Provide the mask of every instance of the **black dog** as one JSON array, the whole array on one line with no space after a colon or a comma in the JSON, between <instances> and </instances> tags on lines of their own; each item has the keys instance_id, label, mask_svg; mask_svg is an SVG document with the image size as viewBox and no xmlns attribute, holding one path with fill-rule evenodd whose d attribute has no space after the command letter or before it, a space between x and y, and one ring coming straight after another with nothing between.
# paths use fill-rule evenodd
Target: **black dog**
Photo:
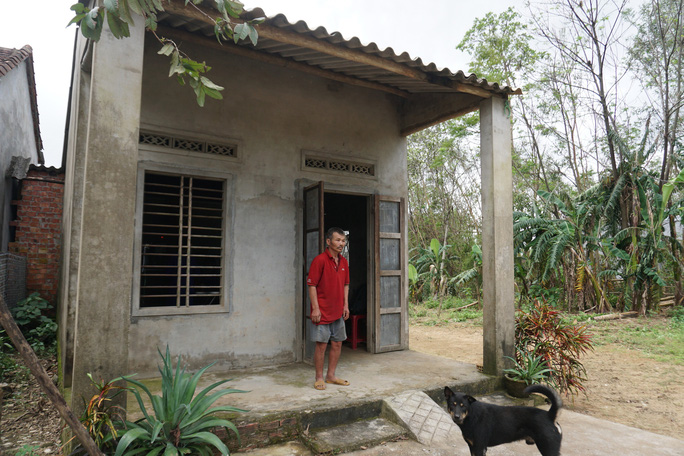
<instances>
[{"instance_id":1,"label":"black dog","mask_svg":"<svg viewBox=\"0 0 684 456\"><path fill-rule=\"evenodd\" d=\"M540 393L546 396L551 403L551 407L548 411L531 407L515 406L505 407L481 402L466 394L454 392L449 388L445 386L444 393L446 397L448 411L455 423L460 427L463 437L470 449L471 456L485 456L488 447L525 439L528 444L535 444L543 456L559 456L562 437L560 429L555 422L558 411L562 406L562 401L554 390L542 385L532 385L525 388L525 393Z\"/></svg>"}]
</instances>

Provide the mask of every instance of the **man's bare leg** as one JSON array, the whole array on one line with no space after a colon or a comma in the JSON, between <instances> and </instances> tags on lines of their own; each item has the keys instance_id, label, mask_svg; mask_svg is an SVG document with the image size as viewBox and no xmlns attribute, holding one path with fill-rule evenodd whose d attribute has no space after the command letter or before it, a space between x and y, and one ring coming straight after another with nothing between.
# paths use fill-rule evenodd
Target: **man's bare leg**
<instances>
[{"instance_id":1,"label":"man's bare leg","mask_svg":"<svg viewBox=\"0 0 684 456\"><path fill-rule=\"evenodd\" d=\"M342 345L342 342L330 341L331 346L330 351L328 357L328 368L326 378L326 380L330 382L334 382L338 380L335 374L336 367L340 357Z\"/></svg>"},{"instance_id":2,"label":"man's bare leg","mask_svg":"<svg viewBox=\"0 0 684 456\"><path fill-rule=\"evenodd\" d=\"M321 342L316 342L314 354L315 378L316 382L320 381L324 381L323 373L324 367L325 358L325 354L327 347L327 343Z\"/></svg>"}]
</instances>

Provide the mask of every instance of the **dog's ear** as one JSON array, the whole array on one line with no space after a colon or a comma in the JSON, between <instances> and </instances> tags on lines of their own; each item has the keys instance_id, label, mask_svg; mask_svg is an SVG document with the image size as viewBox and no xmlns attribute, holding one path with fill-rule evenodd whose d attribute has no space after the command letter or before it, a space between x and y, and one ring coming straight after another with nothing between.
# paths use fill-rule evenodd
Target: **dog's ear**
<instances>
[{"instance_id":1,"label":"dog's ear","mask_svg":"<svg viewBox=\"0 0 684 456\"><path fill-rule=\"evenodd\" d=\"M475 398L469 395L466 395L465 397L469 404L471 404L477 401Z\"/></svg>"},{"instance_id":2,"label":"dog's ear","mask_svg":"<svg viewBox=\"0 0 684 456\"><path fill-rule=\"evenodd\" d=\"M447 399L453 396L454 393L453 392L448 386L445 386L444 392L445 396Z\"/></svg>"}]
</instances>

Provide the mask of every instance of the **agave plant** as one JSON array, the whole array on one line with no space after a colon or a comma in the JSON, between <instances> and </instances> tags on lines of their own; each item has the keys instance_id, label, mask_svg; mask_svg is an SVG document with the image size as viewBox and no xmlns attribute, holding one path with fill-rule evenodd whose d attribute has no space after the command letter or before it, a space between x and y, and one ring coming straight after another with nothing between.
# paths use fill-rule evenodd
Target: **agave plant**
<instances>
[{"instance_id":1,"label":"agave plant","mask_svg":"<svg viewBox=\"0 0 684 456\"><path fill-rule=\"evenodd\" d=\"M230 406L219 406L210 408L215 401L226 394L244 392L236 389L225 389L209 394L213 389L231 380L219 381L207 387L195 396L196 388L201 376L213 363L201 369L192 376L181 367L180 356L174 371L168 345L165 357L160 351L163 361L163 366L159 368L161 374L162 386L161 396L152 394L148 388L141 382L129 378L125 379L134 386L129 389L139 404L143 417L135 422L125 421L126 430L122 432L116 448L115 456L143 454L154 456L159 454L170 455L189 454L207 456L212 455L212 447L224 455L230 454L228 448L211 430L217 426L232 430L240 438L236 427L231 421L214 416L219 412L244 412L244 410ZM143 393L149 398L152 408L150 413L143 402Z\"/></svg>"},{"instance_id":2,"label":"agave plant","mask_svg":"<svg viewBox=\"0 0 684 456\"><path fill-rule=\"evenodd\" d=\"M546 363L542 356L536 355L535 351L527 351L517 348L519 361L510 357L505 357L514 361L514 367L502 370L513 380L522 381L529 385L540 383L548 378L554 369L547 367Z\"/></svg>"}]
</instances>

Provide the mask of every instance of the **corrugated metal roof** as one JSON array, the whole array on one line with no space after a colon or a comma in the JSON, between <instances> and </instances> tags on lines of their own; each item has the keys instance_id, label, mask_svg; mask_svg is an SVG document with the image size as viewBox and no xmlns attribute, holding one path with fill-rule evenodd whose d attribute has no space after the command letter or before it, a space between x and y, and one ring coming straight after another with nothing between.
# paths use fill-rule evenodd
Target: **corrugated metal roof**
<instances>
[{"instance_id":1,"label":"corrugated metal roof","mask_svg":"<svg viewBox=\"0 0 684 456\"><path fill-rule=\"evenodd\" d=\"M521 94L520 90L490 82L473 74L466 75L461 71L453 72L446 68L440 69L433 63L426 64L419 58L413 58L406 52L398 54L390 47L381 50L375 43L363 44L359 38L345 39L340 32L329 33L323 26L312 30L303 20L292 24L282 13L268 18L258 28L260 35L256 47L244 41L237 46L252 48L262 53L317 68L321 70L390 88L397 94L406 96L418 93L451 93L458 92L473 93L479 96ZM159 22L175 28L214 37L213 26L201 15L192 13L192 8L174 7L172 3L165 13L160 14ZM266 16L262 9L256 8L243 14L242 18L247 20ZM229 42L224 46L234 46Z\"/></svg>"}]
</instances>

